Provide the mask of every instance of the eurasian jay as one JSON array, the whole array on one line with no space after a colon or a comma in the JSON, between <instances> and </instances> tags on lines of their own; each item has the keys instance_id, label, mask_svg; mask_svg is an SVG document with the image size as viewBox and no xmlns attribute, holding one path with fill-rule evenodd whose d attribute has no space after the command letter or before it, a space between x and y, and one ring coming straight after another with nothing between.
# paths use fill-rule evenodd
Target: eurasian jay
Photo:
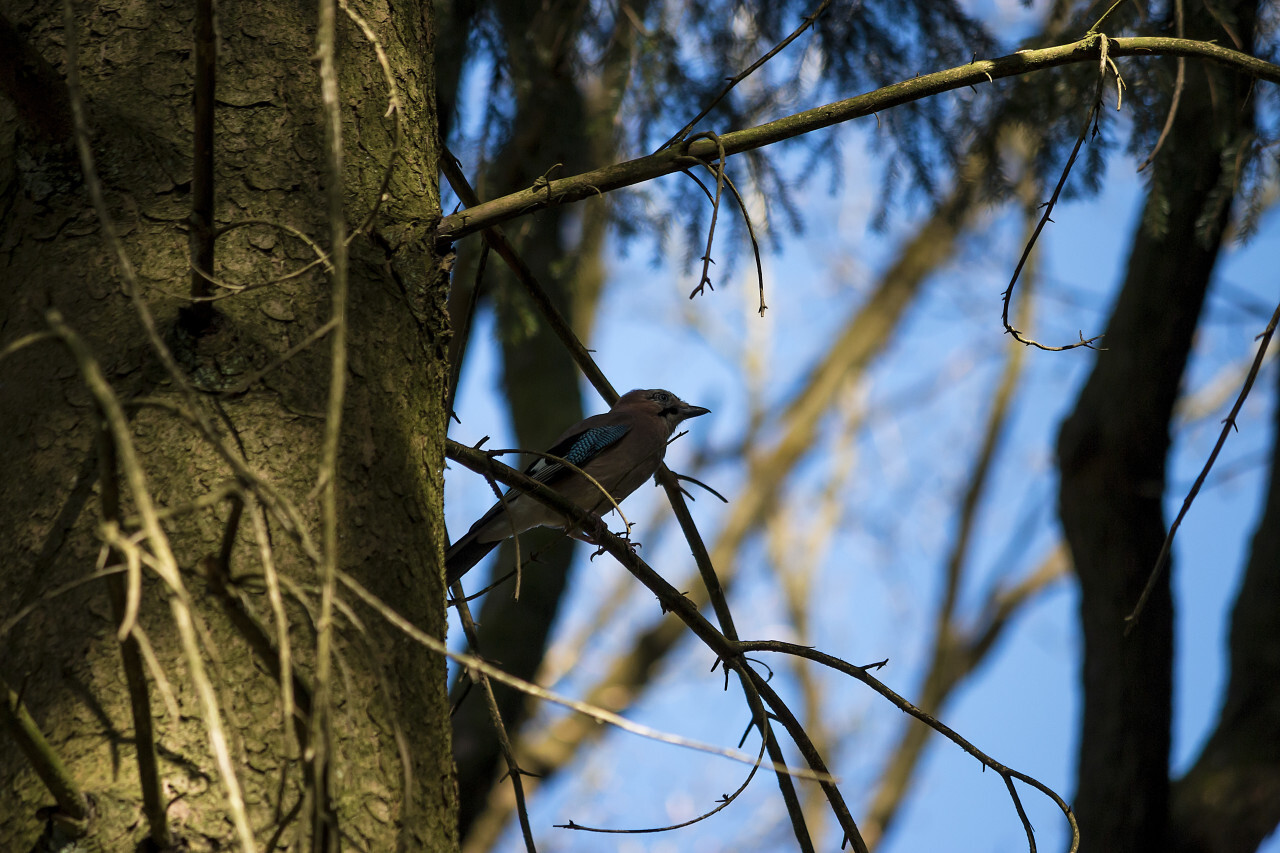
<instances>
[{"instance_id":1,"label":"eurasian jay","mask_svg":"<svg viewBox=\"0 0 1280 853\"><path fill-rule=\"evenodd\" d=\"M664 457L668 441L681 421L709 413L708 409L688 404L664 389L630 390L607 412L589 417L565 431L547 453L565 460L593 477L618 504L655 474ZM459 579L502 540L537 526L566 527L566 519L549 507L512 489L447 550L446 579L448 585ZM573 469L548 458L538 457L524 473L549 485L573 503L597 515L614 506L595 484Z\"/></svg>"}]
</instances>

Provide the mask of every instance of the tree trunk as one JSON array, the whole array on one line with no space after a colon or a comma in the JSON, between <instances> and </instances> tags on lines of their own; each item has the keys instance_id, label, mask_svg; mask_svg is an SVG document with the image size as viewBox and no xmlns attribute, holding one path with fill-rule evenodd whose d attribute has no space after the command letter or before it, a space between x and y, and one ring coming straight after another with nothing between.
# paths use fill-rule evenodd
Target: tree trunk
<instances>
[{"instance_id":1,"label":"tree trunk","mask_svg":"<svg viewBox=\"0 0 1280 853\"><path fill-rule=\"evenodd\" d=\"M315 340L245 390L236 386L307 340L335 311L324 265L285 279L317 257L298 232L329 250L314 8L224 0L218 4L214 136L214 227L266 222L225 231L217 238L214 278L229 284L271 284L232 294L202 317L186 299L193 185L193 10L156 1L78 3L75 32L63 29L59 3L0 6L18 36L64 77L67 42L76 40L91 143L110 215L161 338L195 395L167 372L130 299L128 281L92 208L69 140L45 143L13 90L0 104L0 191L0 346L47 327L46 310L54 307L86 342L129 417L130 436L158 507L178 510L222 487L248 498L242 513L226 498L171 516L164 525L190 599L256 844L261 850L279 829L278 849L302 850L312 829L303 806L306 763L271 674L275 652L248 643L247 614L257 613L269 646L279 638L264 584L263 541L285 585L284 607L299 686L313 678L317 592L316 556L298 538L321 543L317 476L330 374L330 336ZM338 456L338 565L434 637L444 636L441 523L446 272L429 237L439 214L431 4L356 0L385 53L401 100L399 157L374 223L357 234L379 196L393 143L386 79L362 30L338 11L338 67L345 153L345 219L352 232L348 315L348 382ZM57 342L45 341L0 361L0 446L7 464L0 493L0 618L33 610L5 636L0 668L97 808L89 831L104 850L130 850L143 838L135 732L104 582L95 581L50 599L56 588L91 574L100 555L104 484L99 477L99 417L81 368ZM340 834L367 850L456 850L456 806L442 660L405 640L339 587L333 711L332 817ZM235 849L226 778L211 757L210 738L168 605L172 589L144 569L139 620L173 696L149 673L161 788L170 831L193 850ZM7 739L0 751L0 850L27 849L41 832L35 810L51 799ZM226 461L237 458L298 511L299 531ZM197 568L229 569L231 595L221 595ZM139 506L121 484L125 533ZM65 89L36 92L48 104L66 104ZM182 411L199 413L214 427L205 435ZM19 77L12 87L39 86L38 77ZM230 528L229 561L220 558Z\"/></svg>"},{"instance_id":2,"label":"tree trunk","mask_svg":"<svg viewBox=\"0 0 1280 853\"><path fill-rule=\"evenodd\" d=\"M1248 80L1206 65L1188 62L1185 86L1171 134L1155 162L1150 193L1132 248L1126 276L1093 371L1061 433L1059 443L1061 519L1080 581L1084 696L1075 806L1085 847L1135 852L1168 850L1170 805L1168 762L1172 705L1173 613L1168 570L1162 574L1136 628L1126 637L1124 617L1132 611L1161 550L1166 529L1162 512L1170 418L1204 298L1225 229L1236 175L1223 169L1247 141L1252 128ZM1204 7L1192 4L1186 23L1187 38L1215 39L1221 29ZM1248 48L1254 13L1246 2L1228 10Z\"/></svg>"}]
</instances>

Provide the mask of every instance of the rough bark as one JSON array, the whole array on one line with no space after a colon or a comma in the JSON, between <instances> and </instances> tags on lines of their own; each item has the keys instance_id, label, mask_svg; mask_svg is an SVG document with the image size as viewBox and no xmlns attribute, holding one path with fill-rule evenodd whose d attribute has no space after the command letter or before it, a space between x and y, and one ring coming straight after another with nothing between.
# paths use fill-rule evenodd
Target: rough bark
<instances>
[{"instance_id":1,"label":"rough bark","mask_svg":"<svg viewBox=\"0 0 1280 853\"><path fill-rule=\"evenodd\" d=\"M1165 851L1169 845L1170 791L1168 760L1172 706L1173 611L1168 570L1162 575L1135 630L1125 637L1125 617L1133 608L1155 562L1166 533L1161 503L1165 492L1170 416L1225 228L1236 175L1224 170L1250 133L1249 79L1191 62L1172 132L1158 158L1142 220L1134 237L1124 281L1093 370L1059 436L1060 517L1080 581L1084 695L1075 806L1085 847L1110 850ZM1221 29L1204 7L1191 4L1185 24L1188 38L1215 38ZM1253 12L1248 4L1238 3L1230 11L1246 44L1251 36Z\"/></svg>"},{"instance_id":2,"label":"rough bark","mask_svg":"<svg viewBox=\"0 0 1280 853\"><path fill-rule=\"evenodd\" d=\"M66 39L77 38L89 124L108 206L162 336L189 381L201 390L193 404L166 373L145 334L67 145L49 145L12 121L0 120L0 148L15 154L0 180L0 344L46 327L45 309L55 306L85 339L126 408L153 496L162 507L181 507L233 478L229 466L172 407L199 407L214 421L220 440L300 509L304 525L319 542L316 478L329 368L327 339L311 345L243 394L221 394L300 343L331 316L330 291L323 269L217 302L212 324L193 327L184 313L192 166L192 8L148 0L76 4L77 33L63 32L60 5L5 1L0 7L18 35L63 77ZM444 271L426 234L439 215L430 9L418 3L354 2L384 47L403 102L401 154L373 229L351 241L350 368L338 473L341 543L338 564L432 634L443 636L442 541ZM98 419L79 370L61 347L45 342L0 362L0 445L9 464L0 489L0 616L36 607L5 639L1 667L99 809L93 832L104 849L130 850L143 836L132 724L105 587L95 582L43 603L49 590L92 572L99 554ZM335 805L341 831L371 849L456 850L443 661L400 639L368 612L357 611L368 632L340 623L338 680L335 686ZM313 7L219 2L215 144L215 226L259 218L291 226L327 244ZM212 597L196 567L218 552L231 507L224 501L166 523L197 614L252 826L262 846L299 800L302 777L293 730L282 717L278 686ZM140 622L176 695L178 716L153 692L161 781L173 832L194 850L226 849L232 839L225 790L215 769L159 580L145 574ZM345 142L347 220L354 229L370 211L392 149L386 85L371 47L357 27L339 13L339 68ZM219 279L254 284L296 269L315 258L308 246L279 227L261 225L229 232L217 241ZM49 800L14 749L0 748L0 849L26 849L41 830L34 811ZM231 551L230 573L274 637L248 508ZM314 595L315 566L273 516L268 524L278 570ZM290 634L301 677L309 677L314 633L305 613L290 599ZM411 789L403 784L396 725L413 764ZM282 845L306 834L305 818L285 828Z\"/></svg>"}]
</instances>

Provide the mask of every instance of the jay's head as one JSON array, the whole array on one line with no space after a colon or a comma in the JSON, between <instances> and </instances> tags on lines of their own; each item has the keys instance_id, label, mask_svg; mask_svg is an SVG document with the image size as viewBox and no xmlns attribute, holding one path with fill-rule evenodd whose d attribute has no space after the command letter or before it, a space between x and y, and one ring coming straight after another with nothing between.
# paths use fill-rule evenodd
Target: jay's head
<instances>
[{"instance_id":1,"label":"jay's head","mask_svg":"<svg viewBox=\"0 0 1280 853\"><path fill-rule=\"evenodd\" d=\"M678 425L685 420L709 413L709 409L688 404L669 391L658 389L641 390L637 389L628 392L621 397L614 408L631 408L643 413L661 418L665 423L669 434L673 433Z\"/></svg>"}]
</instances>

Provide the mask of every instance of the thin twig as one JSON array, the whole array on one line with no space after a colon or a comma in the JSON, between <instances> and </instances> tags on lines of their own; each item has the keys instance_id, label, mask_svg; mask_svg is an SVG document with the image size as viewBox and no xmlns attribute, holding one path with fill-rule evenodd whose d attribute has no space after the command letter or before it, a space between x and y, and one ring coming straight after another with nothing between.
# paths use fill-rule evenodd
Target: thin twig
<instances>
[{"instance_id":1,"label":"thin twig","mask_svg":"<svg viewBox=\"0 0 1280 853\"><path fill-rule=\"evenodd\" d=\"M211 295L210 284L203 271L213 272L215 268L215 241L213 231L214 205L214 147L216 67L216 44L213 0L196 0L194 21L195 67L193 102L193 144L189 249L191 262L190 295L195 301L188 309L190 318L197 330L205 327L212 318L213 304L203 300Z\"/></svg>"},{"instance_id":2,"label":"thin twig","mask_svg":"<svg viewBox=\"0 0 1280 853\"><path fill-rule=\"evenodd\" d=\"M699 114L662 145L658 150L665 149L684 139L685 135L713 110L718 103L735 87L783 50L793 41L814 25L815 21L830 5L831 0L823 0L819 7L809 15L804 17L800 26L773 48L740 73L729 79L726 85Z\"/></svg>"},{"instance_id":3,"label":"thin twig","mask_svg":"<svg viewBox=\"0 0 1280 853\"><path fill-rule=\"evenodd\" d=\"M464 667L482 671L490 678L537 699L557 704L630 733L655 741L719 756L751 766L757 762L755 756L738 750L724 748L661 731L632 721L599 707L564 696L514 676L474 656L450 651L443 642L420 629L342 570L337 573L338 580L345 585L359 598L381 615L387 622L411 639L436 654L442 655ZM836 781L833 777L807 769L776 765L773 769L800 778L816 781Z\"/></svg>"},{"instance_id":4,"label":"thin twig","mask_svg":"<svg viewBox=\"0 0 1280 853\"><path fill-rule=\"evenodd\" d=\"M1026 243L1009 283L1002 296L1002 323L1006 333L1011 334L1018 342L1047 351L1063 351L1080 347L1091 348L1094 342L1102 336L1095 336L1085 340L1082 333L1078 342L1061 346L1048 346L1026 337L1010 323L1009 314L1013 292L1020 275L1045 225L1051 221L1051 215L1081 148L1100 110L1103 87L1105 82L1110 39L1104 35L1098 35L1101 56L1099 77L1092 105L1060 177L1050 198L1044 205L1044 212Z\"/></svg>"},{"instance_id":5,"label":"thin twig","mask_svg":"<svg viewBox=\"0 0 1280 853\"><path fill-rule=\"evenodd\" d=\"M1280 304L1278 304L1267 327L1259 337L1260 343L1252 365L1241 390L1230 412L1224 422L1218 438L1206 462L1187 495L1165 538L1153 569L1134 609L1125 619L1125 635L1133 630L1160 575L1168 562L1174 538L1179 527L1204 483L1231 431L1236 428L1236 419L1257 377L1271 339L1280 320Z\"/></svg>"},{"instance_id":6,"label":"thin twig","mask_svg":"<svg viewBox=\"0 0 1280 853\"><path fill-rule=\"evenodd\" d=\"M538 282L532 271L518 254L501 229L496 226L484 229L484 239L507 264L580 369L610 407L618 400L619 396L564 317ZM463 173L458 160L446 149L440 163L441 168L455 193L468 208L480 205L480 200Z\"/></svg>"},{"instance_id":7,"label":"thin twig","mask_svg":"<svg viewBox=\"0 0 1280 853\"><path fill-rule=\"evenodd\" d=\"M782 724L812 771L824 777L819 781L831 809L843 831L845 838L852 846L855 853L869 853L868 847L852 817L834 778L830 776L824 761L799 721L765 679L749 666L745 669L750 675L753 685L776 717ZM797 799L796 808L800 807Z\"/></svg>"},{"instance_id":8,"label":"thin twig","mask_svg":"<svg viewBox=\"0 0 1280 853\"><path fill-rule=\"evenodd\" d=\"M134 727L134 741L144 813L147 819L150 840L159 849L168 848L172 843L159 775L149 690L139 645L136 621L138 593L133 592L133 585L116 573L105 578L113 618L118 628L117 634ZM104 421L97 429L97 443L99 466L99 504L104 525L115 526L119 524L120 509L118 475L115 445ZM102 558L114 563L121 559L120 553L108 545ZM136 572L131 570L128 577L132 580Z\"/></svg>"},{"instance_id":9,"label":"thin twig","mask_svg":"<svg viewBox=\"0 0 1280 853\"><path fill-rule=\"evenodd\" d=\"M73 591L83 585L94 582L112 575L118 575L128 570L124 566L116 565L99 569L90 574L82 576L44 592L36 599L23 607L0 623L0 641L12 630L41 605L61 596Z\"/></svg>"},{"instance_id":10,"label":"thin twig","mask_svg":"<svg viewBox=\"0 0 1280 853\"><path fill-rule=\"evenodd\" d=\"M1163 145L1171 131L1179 106L1185 83L1185 58L1180 56L1176 58L1176 74L1170 107L1160 134L1150 153L1136 169L1139 173L1143 171L1151 164ZM1175 0L1175 13L1177 37L1182 38L1184 34L1184 23L1183 0Z\"/></svg>"},{"instance_id":11,"label":"thin twig","mask_svg":"<svg viewBox=\"0 0 1280 853\"><path fill-rule=\"evenodd\" d=\"M34 344L46 341L57 341L56 336L47 330L24 335L14 340L0 349L0 361Z\"/></svg>"},{"instance_id":12,"label":"thin twig","mask_svg":"<svg viewBox=\"0 0 1280 853\"><path fill-rule=\"evenodd\" d=\"M811 648L781 641L745 641L739 645L743 651L769 651L802 657L848 675L865 684L904 712L916 718L958 745L966 752L978 759L983 765L999 773L1002 777L1018 779L1042 792L1063 812L1072 830L1072 842L1069 849L1070 853L1076 853L1080 843L1079 829L1070 806L1052 789L1035 779L997 762L949 727L911 703L868 673L867 667L858 666Z\"/></svg>"},{"instance_id":13,"label":"thin twig","mask_svg":"<svg viewBox=\"0 0 1280 853\"><path fill-rule=\"evenodd\" d=\"M980 750L949 726L915 706L867 671L870 667L858 666L816 649L776 640L755 640L757 641L740 643L743 652L775 652L802 657L848 675L875 690L898 708L934 730L1006 779L1017 779L1046 795L1062 812L1071 828L1071 843L1068 853L1076 853L1080 846L1080 830L1070 806L1047 785L1036 779L1004 765ZM1019 807L1019 814L1025 819L1025 815Z\"/></svg>"},{"instance_id":14,"label":"thin twig","mask_svg":"<svg viewBox=\"0 0 1280 853\"><path fill-rule=\"evenodd\" d=\"M718 196L721 182L729 188L736 201L744 222L753 251L753 256L756 268L759 295L758 314L763 317L767 309L765 301L765 288L762 259L759 243L745 200L733 181L729 178L723 167L723 161L714 167L710 163L694 158L687 158L691 163L703 166L717 176L717 196L713 196L703 183L689 170L681 170L697 183L713 204L713 208L718 210Z\"/></svg>"},{"instance_id":15,"label":"thin twig","mask_svg":"<svg viewBox=\"0 0 1280 853\"><path fill-rule=\"evenodd\" d=\"M621 829L586 826L570 820L567 824L555 824L556 828L568 829L605 834L648 834L678 830L708 819L726 808L744 792L762 765L762 761L768 742L762 741L756 764L752 766L747 776L741 785L731 793L721 797L717 806L692 818L678 823L656 827Z\"/></svg>"},{"instance_id":16,"label":"thin twig","mask_svg":"<svg viewBox=\"0 0 1280 853\"><path fill-rule=\"evenodd\" d=\"M725 163L726 157L723 146L717 134L707 131L695 136L681 146L686 152L691 144L699 139L709 139L716 144L717 158L715 167L698 160L708 167L716 178L716 190L712 203L712 213L707 235L707 242L704 254L701 259L703 263L699 282L689 295L690 300L704 292L704 288L709 287L714 290L709 273L709 267L713 262L711 253L725 179Z\"/></svg>"},{"instance_id":17,"label":"thin twig","mask_svg":"<svg viewBox=\"0 0 1280 853\"><path fill-rule=\"evenodd\" d=\"M526 849L530 853L536 853L536 847L529 819L522 782L523 772L517 763L505 725L489 678L483 671L471 670L467 672L472 681L479 684L486 698L486 702L504 760L507 766L507 775L511 781L520 826ZM460 581L455 581L451 588L463 630L470 648L478 658L481 654L477 631Z\"/></svg>"},{"instance_id":18,"label":"thin twig","mask_svg":"<svg viewBox=\"0 0 1280 853\"><path fill-rule=\"evenodd\" d=\"M322 561L320 567L321 592L317 625L313 707L310 722L310 748L314 779L311 850L315 853L327 853L336 848L339 831L331 786L333 614L339 542L337 498L337 464L347 377L347 326L348 254L343 192L343 158L340 96L336 65L335 0L320 0L318 8L317 49L325 142L324 175L330 250L331 276L331 313L333 328L330 338L330 380L318 480L321 490Z\"/></svg>"}]
</instances>

